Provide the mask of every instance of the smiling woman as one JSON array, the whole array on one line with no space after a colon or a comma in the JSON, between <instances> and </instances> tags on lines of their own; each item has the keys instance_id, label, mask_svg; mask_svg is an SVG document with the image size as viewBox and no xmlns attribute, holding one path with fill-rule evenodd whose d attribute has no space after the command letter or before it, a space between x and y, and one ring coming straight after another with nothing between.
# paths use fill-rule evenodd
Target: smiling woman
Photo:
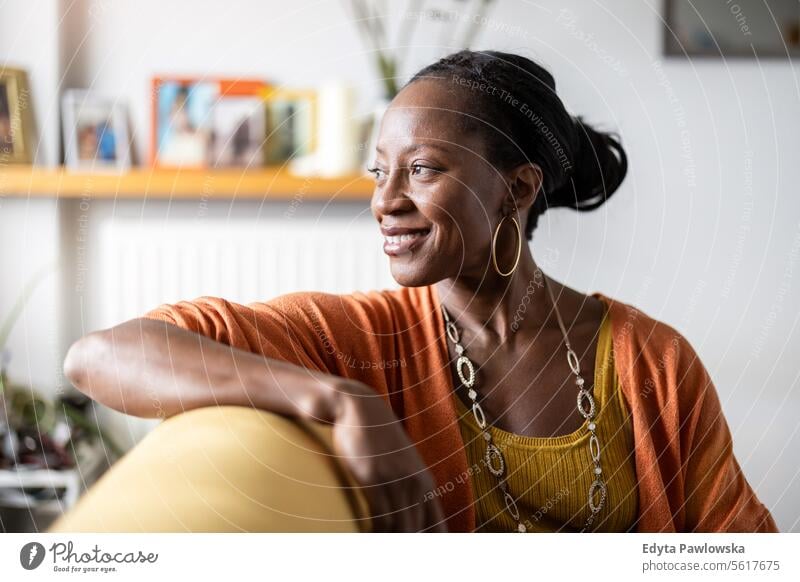
<instances>
[{"instance_id":1,"label":"smiling woman","mask_svg":"<svg viewBox=\"0 0 800 582\"><path fill-rule=\"evenodd\" d=\"M618 138L598 131L566 112L549 73L527 58L507 53L461 51L421 70L395 97L382 120L373 171L376 181L370 208L385 238L384 248L399 289L336 295L312 292L293 293L246 306L210 296L161 306L139 318L86 336L72 347L64 367L74 385L108 406L141 416L173 415L188 409L228 405L253 407L288 417L332 425L328 449L365 494L373 531L777 531L775 523L746 480L732 451L732 438L713 383L690 343L673 328L601 293L583 294L541 272L527 243L545 209L561 206L585 212L602 205L623 182L628 160ZM275 438L258 464L287 456ZM293 513L291 529L314 526L315 521ZM277 500L294 489L274 487ZM181 508L196 519L201 506Z\"/></svg>"}]
</instances>

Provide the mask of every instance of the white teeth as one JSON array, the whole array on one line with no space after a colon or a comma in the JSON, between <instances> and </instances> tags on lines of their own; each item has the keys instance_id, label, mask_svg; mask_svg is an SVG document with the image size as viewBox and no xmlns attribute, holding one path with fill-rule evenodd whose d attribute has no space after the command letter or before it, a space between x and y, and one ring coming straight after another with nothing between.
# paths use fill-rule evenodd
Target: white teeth
<instances>
[{"instance_id":1,"label":"white teeth","mask_svg":"<svg viewBox=\"0 0 800 582\"><path fill-rule=\"evenodd\" d=\"M404 241L406 241L417 238L423 235L423 233L414 233L410 234L407 234L390 236L386 236L385 239L391 244L399 244Z\"/></svg>"}]
</instances>

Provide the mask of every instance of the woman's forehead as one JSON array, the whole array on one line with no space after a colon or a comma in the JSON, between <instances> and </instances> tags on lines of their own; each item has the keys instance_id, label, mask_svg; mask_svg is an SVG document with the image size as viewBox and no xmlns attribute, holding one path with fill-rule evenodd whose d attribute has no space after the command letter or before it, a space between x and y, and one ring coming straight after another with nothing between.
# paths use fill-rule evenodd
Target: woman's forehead
<instances>
[{"instance_id":1,"label":"woman's forehead","mask_svg":"<svg viewBox=\"0 0 800 582\"><path fill-rule=\"evenodd\" d=\"M430 107L397 106L393 104L385 113L382 122L381 133L382 137L390 137L399 138L405 136L420 138L446 138L446 136L457 138L459 134L457 121L460 116L457 112Z\"/></svg>"},{"instance_id":2,"label":"woman's forehead","mask_svg":"<svg viewBox=\"0 0 800 582\"><path fill-rule=\"evenodd\" d=\"M449 111L443 112L429 109L411 108L389 109L383 118L377 144L378 153L406 154L424 150L428 152L433 150L445 154L456 154L482 147L474 133L465 131L457 113Z\"/></svg>"},{"instance_id":3,"label":"woman's forehead","mask_svg":"<svg viewBox=\"0 0 800 582\"><path fill-rule=\"evenodd\" d=\"M464 112L468 111L468 104L470 95L456 85L450 82L445 78L419 79L404 87L395 97L392 101L390 107L409 109L417 108L423 110L435 112L440 111Z\"/></svg>"}]
</instances>

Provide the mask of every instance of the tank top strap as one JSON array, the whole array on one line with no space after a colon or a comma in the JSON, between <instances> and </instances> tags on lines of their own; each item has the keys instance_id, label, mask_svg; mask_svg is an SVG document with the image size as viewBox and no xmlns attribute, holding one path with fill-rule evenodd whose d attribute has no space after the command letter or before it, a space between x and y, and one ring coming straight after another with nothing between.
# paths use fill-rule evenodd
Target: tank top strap
<instances>
[{"instance_id":1,"label":"tank top strap","mask_svg":"<svg viewBox=\"0 0 800 582\"><path fill-rule=\"evenodd\" d=\"M601 407L608 403L613 395L615 372L610 319L607 310L604 315L599 329L593 375L594 380L593 395L599 407Z\"/></svg>"}]
</instances>

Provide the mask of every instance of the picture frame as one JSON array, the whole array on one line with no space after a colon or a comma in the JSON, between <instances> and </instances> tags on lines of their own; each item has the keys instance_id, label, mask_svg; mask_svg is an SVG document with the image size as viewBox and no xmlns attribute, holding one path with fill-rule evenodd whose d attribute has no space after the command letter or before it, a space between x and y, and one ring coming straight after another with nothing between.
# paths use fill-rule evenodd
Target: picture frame
<instances>
[{"instance_id":1,"label":"picture frame","mask_svg":"<svg viewBox=\"0 0 800 582\"><path fill-rule=\"evenodd\" d=\"M175 168L242 167L262 164L262 147L265 131L265 114L261 96L266 86L264 81L257 79L220 79L204 77L178 77L161 76L153 78L152 95L151 144L151 163L154 167Z\"/></svg>"},{"instance_id":2,"label":"picture frame","mask_svg":"<svg viewBox=\"0 0 800 582\"><path fill-rule=\"evenodd\" d=\"M800 56L800 4L795 0L773 0L768 5L762 0L738 0L734 2L692 2L688 0L663 0L663 53L668 58L691 58L788 59Z\"/></svg>"},{"instance_id":3,"label":"picture frame","mask_svg":"<svg viewBox=\"0 0 800 582\"><path fill-rule=\"evenodd\" d=\"M0 164L28 164L32 163L35 144L35 139L27 71L18 68L2 67L0 71Z\"/></svg>"},{"instance_id":4,"label":"picture frame","mask_svg":"<svg viewBox=\"0 0 800 582\"><path fill-rule=\"evenodd\" d=\"M94 171L126 171L131 167L130 143L128 125L127 109L124 104L115 99L101 95L93 91L72 89L65 92L62 97L62 127L65 150L65 166L71 170Z\"/></svg>"},{"instance_id":5,"label":"picture frame","mask_svg":"<svg viewBox=\"0 0 800 582\"><path fill-rule=\"evenodd\" d=\"M263 91L263 97L266 107L266 134L264 150L264 160L267 165L281 164L293 158L299 158L311 154L317 149L318 113L318 93L312 89L269 88Z\"/></svg>"}]
</instances>

